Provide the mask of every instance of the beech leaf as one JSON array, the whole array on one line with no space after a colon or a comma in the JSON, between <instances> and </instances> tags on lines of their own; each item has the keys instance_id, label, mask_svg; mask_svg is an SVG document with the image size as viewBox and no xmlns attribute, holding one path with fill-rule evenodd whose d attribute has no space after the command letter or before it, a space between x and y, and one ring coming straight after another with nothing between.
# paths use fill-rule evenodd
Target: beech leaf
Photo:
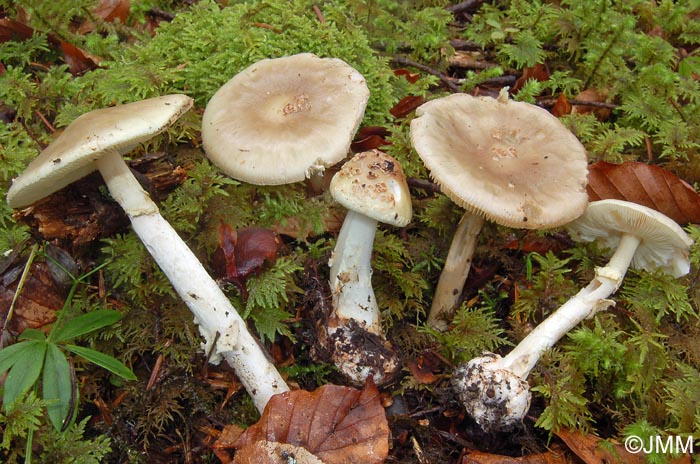
<instances>
[{"instance_id":1,"label":"beech leaf","mask_svg":"<svg viewBox=\"0 0 700 464\"><path fill-rule=\"evenodd\" d=\"M602 199L615 199L624 200L640 204L657 210L681 224L700 222L700 195L687 183L669 171L659 166L636 162L627 162L620 164L615 164L602 161L589 166L589 183L587 189L590 202Z\"/></svg>"},{"instance_id":2,"label":"beech leaf","mask_svg":"<svg viewBox=\"0 0 700 464\"><path fill-rule=\"evenodd\" d=\"M235 445L237 450L236 457L240 454L245 455L249 453L245 448L261 441L285 443L301 447L312 453L326 464L343 463L381 463L386 459L389 449L389 428L377 387L370 380L361 391L351 387L328 385L323 386L312 392L297 390L284 393L273 396L267 404L259 421L244 432Z\"/></svg>"}]
</instances>

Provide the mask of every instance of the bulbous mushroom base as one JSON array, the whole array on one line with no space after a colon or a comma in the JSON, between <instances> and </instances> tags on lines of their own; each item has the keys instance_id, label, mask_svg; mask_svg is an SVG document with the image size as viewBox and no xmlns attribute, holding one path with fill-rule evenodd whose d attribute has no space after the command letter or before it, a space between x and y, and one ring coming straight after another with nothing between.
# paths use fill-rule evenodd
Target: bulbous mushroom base
<instances>
[{"instance_id":1,"label":"bulbous mushroom base","mask_svg":"<svg viewBox=\"0 0 700 464\"><path fill-rule=\"evenodd\" d=\"M329 330L328 344L331 352L331 358L333 362L343 375L355 386L360 387L364 386L368 377L372 377L376 385L380 386L391 381L401 368L400 357L391 344L382 337L365 329L352 318L346 325Z\"/></svg>"},{"instance_id":2,"label":"bulbous mushroom base","mask_svg":"<svg viewBox=\"0 0 700 464\"><path fill-rule=\"evenodd\" d=\"M519 376L501 366L501 357L495 354L489 353L459 366L455 371L452 378L452 387L465 407L469 415L474 418L481 428L486 432L508 430L520 423L529 409L531 396L528 383Z\"/></svg>"}]
</instances>

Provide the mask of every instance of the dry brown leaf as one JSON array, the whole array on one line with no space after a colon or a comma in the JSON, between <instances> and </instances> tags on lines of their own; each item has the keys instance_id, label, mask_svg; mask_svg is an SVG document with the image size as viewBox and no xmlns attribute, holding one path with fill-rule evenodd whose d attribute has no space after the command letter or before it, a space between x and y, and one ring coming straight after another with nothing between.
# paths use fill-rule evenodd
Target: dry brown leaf
<instances>
[{"instance_id":1,"label":"dry brown leaf","mask_svg":"<svg viewBox=\"0 0 700 464\"><path fill-rule=\"evenodd\" d=\"M7 324L7 328L13 333L18 334L28 328L41 329L56 320L56 312L62 308L68 293L68 283L60 280L55 266L47 262L35 260L32 264L22 289L16 300L11 318ZM11 305L23 271L26 265L26 259L18 255L11 255L7 260L1 264L2 270L0 277L0 327L4 324L8 316L7 312ZM70 259L70 255L64 254Z\"/></svg>"},{"instance_id":2,"label":"dry brown leaf","mask_svg":"<svg viewBox=\"0 0 700 464\"><path fill-rule=\"evenodd\" d=\"M521 76L515 82L511 90L513 94L517 93L525 84L529 80L535 80L539 82L546 82L550 77L550 72L546 64L542 64L538 63L531 67L524 68Z\"/></svg>"},{"instance_id":3,"label":"dry brown leaf","mask_svg":"<svg viewBox=\"0 0 700 464\"><path fill-rule=\"evenodd\" d=\"M671 172L659 166L636 162L627 162L620 164L614 164L602 161L589 166L589 183L587 188L590 201L605 199L615 199L624 200L640 204L657 210L681 224L700 222L700 195L688 184Z\"/></svg>"},{"instance_id":4,"label":"dry brown leaf","mask_svg":"<svg viewBox=\"0 0 700 464\"><path fill-rule=\"evenodd\" d=\"M351 149L357 152L368 151L372 149L377 149L382 147L382 146L391 144L391 142L386 139L390 134L389 130L381 126L367 126L360 129L356 135L354 140L351 145Z\"/></svg>"},{"instance_id":5,"label":"dry brown leaf","mask_svg":"<svg viewBox=\"0 0 700 464\"><path fill-rule=\"evenodd\" d=\"M389 112L396 118L403 118L409 114L425 102L425 98L420 96L407 96L400 100Z\"/></svg>"},{"instance_id":6,"label":"dry brown leaf","mask_svg":"<svg viewBox=\"0 0 700 464\"><path fill-rule=\"evenodd\" d=\"M11 40L18 41L26 40L32 37L34 29L18 21L16 21L6 18L0 18L0 44Z\"/></svg>"},{"instance_id":7,"label":"dry brown leaf","mask_svg":"<svg viewBox=\"0 0 700 464\"><path fill-rule=\"evenodd\" d=\"M343 386L325 385L312 392L297 390L275 395L267 404L260 420L246 431L236 443L237 452L246 455L245 447L250 446L259 441L268 441L291 444L305 448L327 464L342 463L360 463L364 464L381 463L386 459L389 449L389 428L378 390L373 383L369 382L363 390Z\"/></svg>"},{"instance_id":8,"label":"dry brown leaf","mask_svg":"<svg viewBox=\"0 0 700 464\"><path fill-rule=\"evenodd\" d=\"M519 457L513 457L493 454L476 451L471 451L462 458L461 464L569 464L575 462L573 458L567 451L554 448L550 451Z\"/></svg>"},{"instance_id":9,"label":"dry brown leaf","mask_svg":"<svg viewBox=\"0 0 700 464\"><path fill-rule=\"evenodd\" d=\"M100 59L93 55L91 55L69 43L61 41L59 46L64 55L64 59L72 75L79 76L98 67Z\"/></svg>"},{"instance_id":10,"label":"dry brown leaf","mask_svg":"<svg viewBox=\"0 0 700 464\"><path fill-rule=\"evenodd\" d=\"M65 61L73 75L79 75L89 70L95 69L98 65L99 61L98 57L91 55L69 43L62 41L53 34L48 34L47 39L50 45L54 48L60 49L64 56ZM36 30L23 23L6 18L0 20L0 43L11 41L22 41L31 38Z\"/></svg>"},{"instance_id":11,"label":"dry brown leaf","mask_svg":"<svg viewBox=\"0 0 700 464\"><path fill-rule=\"evenodd\" d=\"M572 106L569 102L566 96L562 92L557 99L550 112L555 116L560 117L564 115L570 114L572 111Z\"/></svg>"},{"instance_id":12,"label":"dry brown leaf","mask_svg":"<svg viewBox=\"0 0 700 464\"><path fill-rule=\"evenodd\" d=\"M603 121L607 120L609 118L611 110L608 108L592 105L581 104L581 102L588 102L601 103L606 101L607 93L593 89L586 89L578 94L574 99L580 103L573 106L572 113L577 114L583 114L592 113L596 116L598 120Z\"/></svg>"},{"instance_id":13,"label":"dry brown leaf","mask_svg":"<svg viewBox=\"0 0 700 464\"><path fill-rule=\"evenodd\" d=\"M101 0L100 4L93 8L92 13L108 22L113 22L117 19L124 24L130 12L130 8L131 4L130 0Z\"/></svg>"},{"instance_id":14,"label":"dry brown leaf","mask_svg":"<svg viewBox=\"0 0 700 464\"><path fill-rule=\"evenodd\" d=\"M554 433L564 441L569 448L573 452L586 464L644 464L648 461L643 453L631 453L626 450L624 445L614 440L605 440L592 434L584 434L574 430L561 429ZM670 461L671 464L691 464L690 456L686 454Z\"/></svg>"},{"instance_id":15,"label":"dry brown leaf","mask_svg":"<svg viewBox=\"0 0 700 464\"><path fill-rule=\"evenodd\" d=\"M399 77L403 76L409 83L415 83L420 78L420 74L416 73L404 68L402 68L394 70L394 74Z\"/></svg>"},{"instance_id":16,"label":"dry brown leaf","mask_svg":"<svg viewBox=\"0 0 700 464\"><path fill-rule=\"evenodd\" d=\"M121 23L125 23L130 11L131 4L130 0L101 0L99 4L92 9L92 13L95 17L99 17L106 22L114 22L118 19ZM80 34L86 34L93 31L95 27L93 23L89 20L82 23L76 32Z\"/></svg>"},{"instance_id":17,"label":"dry brown leaf","mask_svg":"<svg viewBox=\"0 0 700 464\"><path fill-rule=\"evenodd\" d=\"M303 447L284 443L262 440L247 446L236 453L234 462L237 464L287 464L291 463L300 464L326 464Z\"/></svg>"}]
</instances>

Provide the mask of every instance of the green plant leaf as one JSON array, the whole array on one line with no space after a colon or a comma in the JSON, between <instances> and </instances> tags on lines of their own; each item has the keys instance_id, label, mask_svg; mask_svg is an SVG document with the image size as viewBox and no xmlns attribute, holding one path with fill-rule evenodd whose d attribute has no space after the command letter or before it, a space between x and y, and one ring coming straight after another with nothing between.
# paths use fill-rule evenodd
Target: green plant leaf
<instances>
[{"instance_id":1,"label":"green plant leaf","mask_svg":"<svg viewBox=\"0 0 700 464\"><path fill-rule=\"evenodd\" d=\"M25 348L29 345L37 342L34 341L23 341L6 347L0 350L0 374L7 370L21 357L24 352Z\"/></svg>"},{"instance_id":2,"label":"green plant leaf","mask_svg":"<svg viewBox=\"0 0 700 464\"><path fill-rule=\"evenodd\" d=\"M27 340L46 341L46 336L41 330L29 328L22 332L22 333L19 337L20 340Z\"/></svg>"},{"instance_id":3,"label":"green plant leaf","mask_svg":"<svg viewBox=\"0 0 700 464\"><path fill-rule=\"evenodd\" d=\"M25 344L20 356L15 361L6 378L3 400L3 409L8 412L13 403L18 399L32 387L36 382L41 372L46 351L47 343L38 341L30 341Z\"/></svg>"},{"instance_id":4,"label":"green plant leaf","mask_svg":"<svg viewBox=\"0 0 700 464\"><path fill-rule=\"evenodd\" d=\"M105 309L101 309L82 315L71 320L61 327L50 337L53 342L66 341L91 332L114 323L121 319L121 314L117 311Z\"/></svg>"},{"instance_id":5,"label":"green plant leaf","mask_svg":"<svg viewBox=\"0 0 700 464\"><path fill-rule=\"evenodd\" d=\"M119 376L128 380L136 380L135 374L126 366L118 360L108 355L102 353L98 351L87 348L74 345L67 345L66 348L72 352L101 367Z\"/></svg>"},{"instance_id":6,"label":"green plant leaf","mask_svg":"<svg viewBox=\"0 0 700 464\"><path fill-rule=\"evenodd\" d=\"M48 402L47 407L49 418L51 422L57 431L61 431L71 409L71 404L75 403L75 388L71 381L70 365L64 353L53 343L49 343L46 355L43 373L43 398Z\"/></svg>"}]
</instances>

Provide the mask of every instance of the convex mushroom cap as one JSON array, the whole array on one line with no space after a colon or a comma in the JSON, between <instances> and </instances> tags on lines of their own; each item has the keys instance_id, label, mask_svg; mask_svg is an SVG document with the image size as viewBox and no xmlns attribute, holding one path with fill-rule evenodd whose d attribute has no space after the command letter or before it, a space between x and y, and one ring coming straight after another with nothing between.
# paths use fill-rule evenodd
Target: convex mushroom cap
<instances>
[{"instance_id":1,"label":"convex mushroom cap","mask_svg":"<svg viewBox=\"0 0 700 464\"><path fill-rule=\"evenodd\" d=\"M340 59L332 58L321 58L309 53L303 53L286 57L262 60L241 71L217 91L207 105L202 121L202 138L205 151L213 163L233 178L256 185L279 185L303 180L346 157L353 137L363 117L370 94L365 79L358 71Z\"/></svg>"},{"instance_id":2,"label":"convex mushroom cap","mask_svg":"<svg viewBox=\"0 0 700 464\"><path fill-rule=\"evenodd\" d=\"M410 222L412 215L412 204L405 175L399 163L395 160L379 150L370 150L356 155L343 165L339 172L334 175L330 184L329 190L334 199L346 208L372 218L380 222L404 228Z\"/></svg>"},{"instance_id":3,"label":"convex mushroom cap","mask_svg":"<svg viewBox=\"0 0 700 464\"><path fill-rule=\"evenodd\" d=\"M22 174L14 180L7 194L7 202L10 207L17 208L29 205L86 176L97 169L95 162L104 155L116 152L124 154L167 128L192 107L193 101L190 97L180 94L172 94L113 107L95 110L82 115L75 120L36 158L30 163Z\"/></svg>"},{"instance_id":4,"label":"convex mushroom cap","mask_svg":"<svg viewBox=\"0 0 700 464\"><path fill-rule=\"evenodd\" d=\"M455 94L427 102L416 110L417 117L411 122L410 134L413 145L430 172L431 176L447 196L468 211L483 215L487 219L508 227L532 229L559 227L582 214L587 204L587 157L585 149L575 136L554 116L542 108L526 103L509 100L505 88L497 99L489 97L475 97L465 94Z\"/></svg>"},{"instance_id":5,"label":"convex mushroom cap","mask_svg":"<svg viewBox=\"0 0 700 464\"><path fill-rule=\"evenodd\" d=\"M595 241L612 252L616 249L623 235L634 235L640 240L631 263L632 267L649 271L659 269L676 278L688 274L690 266L688 253L692 240L675 221L657 211L642 205L621 200L608 199L591 202L583 216L565 226L574 240L590 242Z\"/></svg>"}]
</instances>

